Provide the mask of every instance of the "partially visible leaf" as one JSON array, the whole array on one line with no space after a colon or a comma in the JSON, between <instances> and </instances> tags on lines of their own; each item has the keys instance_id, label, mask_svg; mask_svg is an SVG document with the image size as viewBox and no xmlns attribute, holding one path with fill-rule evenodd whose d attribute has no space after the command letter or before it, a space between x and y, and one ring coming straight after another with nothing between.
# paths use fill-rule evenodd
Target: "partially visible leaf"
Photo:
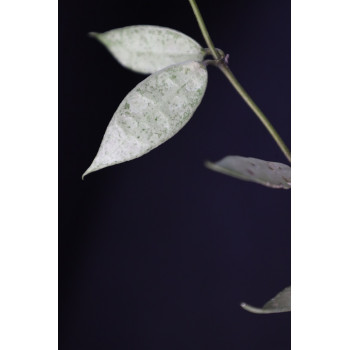
<instances>
[{"instance_id":1,"label":"partially visible leaf","mask_svg":"<svg viewBox=\"0 0 350 350\"><path fill-rule=\"evenodd\" d=\"M266 161L254 158L249 158L238 156L228 156L215 163L210 162L206 162L205 165L212 170L237 178L242 180L254 182L269 187L274 188L291 189L291 170L290 166L280 163Z\"/></svg>"},{"instance_id":2,"label":"partially visible leaf","mask_svg":"<svg viewBox=\"0 0 350 350\"><path fill-rule=\"evenodd\" d=\"M245 303L242 303L241 306L243 308L247 311L254 313L263 314L278 313L287 312L291 311L291 287L287 287L273 298L269 301L261 308L254 307Z\"/></svg>"},{"instance_id":3,"label":"partially visible leaf","mask_svg":"<svg viewBox=\"0 0 350 350\"><path fill-rule=\"evenodd\" d=\"M90 33L90 35L97 38L123 66L137 72L146 74L155 72L168 66L186 61L202 61L205 54L204 50L196 41L184 34L175 30L163 27L147 25L136 25L112 30L102 33Z\"/></svg>"},{"instance_id":4,"label":"partially visible leaf","mask_svg":"<svg viewBox=\"0 0 350 350\"><path fill-rule=\"evenodd\" d=\"M168 67L148 77L140 83L127 95L119 106L108 126L96 157L91 165L83 176L94 171L139 157L155 148L173 136L188 122L199 105L205 92L207 84L207 70L205 65L197 62L188 62Z\"/></svg>"}]
</instances>

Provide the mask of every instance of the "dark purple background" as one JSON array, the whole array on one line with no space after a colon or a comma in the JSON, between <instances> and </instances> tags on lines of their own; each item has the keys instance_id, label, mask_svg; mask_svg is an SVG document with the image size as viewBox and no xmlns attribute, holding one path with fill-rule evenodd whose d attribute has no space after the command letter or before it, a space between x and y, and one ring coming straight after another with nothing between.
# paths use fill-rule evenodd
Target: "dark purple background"
<instances>
[{"instance_id":1,"label":"dark purple background","mask_svg":"<svg viewBox=\"0 0 350 350\"><path fill-rule=\"evenodd\" d=\"M228 154L254 157L274 161L287 162L265 129L217 69L210 66L208 87L203 101L189 124L167 143L141 158L94 173L82 181L81 176L94 158L108 123L122 99L144 76L123 69L100 44L86 35L90 31L102 31L134 24L154 24L176 29L191 36L204 46L204 42L188 2L184 0L160 1L86 1L61 0L60 5L60 64L59 69L60 85L59 158L60 172L59 301L60 349L104 349L200 350L257 349L282 350L290 348L290 314L256 315L245 312L239 305L242 300L260 306L290 283L290 191L268 189L258 185L239 181L206 169L203 165L204 160L217 160ZM290 1L242 1L198 1L214 43L230 55L230 68L290 146Z\"/></svg>"}]
</instances>

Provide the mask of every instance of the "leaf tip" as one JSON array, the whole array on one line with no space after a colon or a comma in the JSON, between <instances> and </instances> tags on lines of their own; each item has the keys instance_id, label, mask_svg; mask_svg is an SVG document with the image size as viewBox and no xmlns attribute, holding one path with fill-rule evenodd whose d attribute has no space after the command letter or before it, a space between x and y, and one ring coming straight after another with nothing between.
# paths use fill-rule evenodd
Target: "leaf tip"
<instances>
[{"instance_id":1,"label":"leaf tip","mask_svg":"<svg viewBox=\"0 0 350 350\"><path fill-rule=\"evenodd\" d=\"M96 170L94 169L90 169L92 168L92 164L83 174L82 176L82 180L84 180L86 175L90 174L92 172Z\"/></svg>"},{"instance_id":2,"label":"leaf tip","mask_svg":"<svg viewBox=\"0 0 350 350\"><path fill-rule=\"evenodd\" d=\"M97 156L92 163L86 171L84 172L82 176L82 180L84 180L86 175L87 175L94 172L98 171L106 167L108 167L117 164L115 161L115 163L107 164L101 164L98 159Z\"/></svg>"},{"instance_id":3,"label":"leaf tip","mask_svg":"<svg viewBox=\"0 0 350 350\"><path fill-rule=\"evenodd\" d=\"M92 38L97 38L98 40L99 34L100 33L94 32L90 32L89 31L88 36Z\"/></svg>"},{"instance_id":4,"label":"leaf tip","mask_svg":"<svg viewBox=\"0 0 350 350\"><path fill-rule=\"evenodd\" d=\"M252 313L259 314L264 313L262 309L254 307L244 302L243 301L240 305L243 309L247 311Z\"/></svg>"},{"instance_id":5,"label":"leaf tip","mask_svg":"<svg viewBox=\"0 0 350 350\"><path fill-rule=\"evenodd\" d=\"M83 182L85 177L88 173L89 172L85 171L82 176L81 178Z\"/></svg>"},{"instance_id":6,"label":"leaf tip","mask_svg":"<svg viewBox=\"0 0 350 350\"><path fill-rule=\"evenodd\" d=\"M207 161L204 162L204 166L208 169L214 171L218 171L218 167L217 167L216 163L212 162L207 160Z\"/></svg>"},{"instance_id":7,"label":"leaf tip","mask_svg":"<svg viewBox=\"0 0 350 350\"><path fill-rule=\"evenodd\" d=\"M205 161L204 162L204 166L207 168L212 169L213 165L213 163L211 161L207 160Z\"/></svg>"},{"instance_id":8,"label":"leaf tip","mask_svg":"<svg viewBox=\"0 0 350 350\"><path fill-rule=\"evenodd\" d=\"M240 305L243 309L245 309L247 304L245 302L241 302Z\"/></svg>"}]
</instances>

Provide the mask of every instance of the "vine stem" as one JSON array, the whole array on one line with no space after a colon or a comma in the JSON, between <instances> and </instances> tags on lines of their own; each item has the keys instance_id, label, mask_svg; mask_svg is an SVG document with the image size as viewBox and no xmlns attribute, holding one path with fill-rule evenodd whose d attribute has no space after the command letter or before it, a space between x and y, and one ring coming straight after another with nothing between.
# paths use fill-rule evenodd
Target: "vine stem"
<instances>
[{"instance_id":1,"label":"vine stem","mask_svg":"<svg viewBox=\"0 0 350 350\"><path fill-rule=\"evenodd\" d=\"M191 6L196 18L201 31L204 38L208 47L210 50L212 55L216 60L220 59L220 57L216 50L214 45L211 39L203 19L198 7L198 6L195 0L189 0Z\"/></svg>"},{"instance_id":2,"label":"vine stem","mask_svg":"<svg viewBox=\"0 0 350 350\"><path fill-rule=\"evenodd\" d=\"M229 67L224 63L219 63L219 68L230 82L239 94L256 115L268 131L275 141L287 159L291 162L291 156L290 152L288 148L276 130L264 114L244 89L233 74Z\"/></svg>"},{"instance_id":3,"label":"vine stem","mask_svg":"<svg viewBox=\"0 0 350 350\"><path fill-rule=\"evenodd\" d=\"M291 161L291 156L290 152L288 148L276 130L261 110L255 103L252 99L244 89L233 74L226 62L221 59L222 58L218 53L211 39L205 24L202 16L197 5L196 0L189 0L191 6L198 23L203 36L205 41L208 46L213 57L218 61L217 65L222 72L226 77L235 89L243 99L256 115L268 131L290 163Z\"/></svg>"}]
</instances>

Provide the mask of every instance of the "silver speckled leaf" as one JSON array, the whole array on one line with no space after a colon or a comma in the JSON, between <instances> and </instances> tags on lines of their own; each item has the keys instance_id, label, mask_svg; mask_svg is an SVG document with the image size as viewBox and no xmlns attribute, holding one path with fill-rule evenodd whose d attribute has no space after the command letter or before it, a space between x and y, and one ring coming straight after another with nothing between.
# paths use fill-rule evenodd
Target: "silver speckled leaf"
<instances>
[{"instance_id":1,"label":"silver speckled leaf","mask_svg":"<svg viewBox=\"0 0 350 350\"><path fill-rule=\"evenodd\" d=\"M97 38L123 66L137 72L146 74L155 72L168 66L186 61L202 61L204 57L205 53L203 49L196 41L184 34L175 30L163 27L147 25L136 25L112 30L102 33L90 33L90 35Z\"/></svg>"},{"instance_id":2,"label":"silver speckled leaf","mask_svg":"<svg viewBox=\"0 0 350 350\"><path fill-rule=\"evenodd\" d=\"M291 287L287 287L273 298L269 301L261 308L254 307L245 303L241 303L241 307L250 312L254 313L263 314L278 313L287 312L291 311Z\"/></svg>"},{"instance_id":3,"label":"silver speckled leaf","mask_svg":"<svg viewBox=\"0 0 350 350\"><path fill-rule=\"evenodd\" d=\"M280 189L291 189L291 170L290 166L280 163L266 161L254 158L249 158L238 156L228 156L215 163L209 162L205 162L206 166L212 170L246 181L254 182L268 187Z\"/></svg>"},{"instance_id":4,"label":"silver speckled leaf","mask_svg":"<svg viewBox=\"0 0 350 350\"><path fill-rule=\"evenodd\" d=\"M83 176L94 171L139 157L150 151L166 141L174 135L188 122L199 105L205 92L208 78L206 66L197 62L186 62L181 64L170 66L149 76L135 87L122 101L109 124L96 157Z\"/></svg>"}]
</instances>

